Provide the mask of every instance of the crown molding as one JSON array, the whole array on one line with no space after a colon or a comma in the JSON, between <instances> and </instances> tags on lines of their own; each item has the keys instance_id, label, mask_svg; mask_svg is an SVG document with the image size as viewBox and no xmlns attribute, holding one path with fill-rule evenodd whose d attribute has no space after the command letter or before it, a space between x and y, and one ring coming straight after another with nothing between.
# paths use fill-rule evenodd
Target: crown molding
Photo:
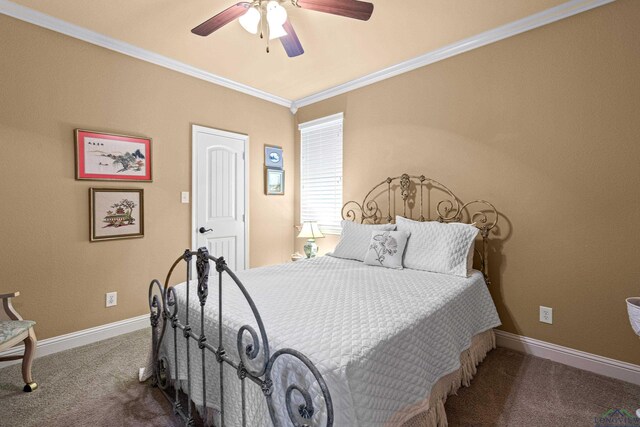
<instances>
[{"instance_id":1,"label":"crown molding","mask_svg":"<svg viewBox=\"0 0 640 427\"><path fill-rule=\"evenodd\" d=\"M569 17L615 1L616 0L571 0L565 3L518 20L459 41L381 70L294 101L292 105L297 109L384 80L469 51L519 34Z\"/></svg>"},{"instance_id":2,"label":"crown molding","mask_svg":"<svg viewBox=\"0 0 640 427\"><path fill-rule=\"evenodd\" d=\"M290 100L269 93L234 81L159 54L101 34L12 2L7 0L0 0L0 13L86 42L127 55L166 68L255 97L290 108L292 103Z\"/></svg>"},{"instance_id":3,"label":"crown molding","mask_svg":"<svg viewBox=\"0 0 640 427\"><path fill-rule=\"evenodd\" d=\"M289 108L293 115L300 108L416 69L504 39L563 19L615 1L616 0L572 0L557 6L454 43L392 66L356 79L293 101L217 75L170 58L104 35L12 2L7 0L0 0L0 13L47 29L157 65L215 84Z\"/></svg>"}]
</instances>

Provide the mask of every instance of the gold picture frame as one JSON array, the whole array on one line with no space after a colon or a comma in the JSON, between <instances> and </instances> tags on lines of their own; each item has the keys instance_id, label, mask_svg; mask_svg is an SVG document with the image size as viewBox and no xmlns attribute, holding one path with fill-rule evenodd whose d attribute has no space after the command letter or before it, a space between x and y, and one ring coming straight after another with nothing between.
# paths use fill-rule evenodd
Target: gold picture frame
<instances>
[{"instance_id":1,"label":"gold picture frame","mask_svg":"<svg viewBox=\"0 0 640 427\"><path fill-rule=\"evenodd\" d=\"M144 237L144 190L127 188L89 188L90 214L90 242L99 241L138 238Z\"/></svg>"},{"instance_id":2,"label":"gold picture frame","mask_svg":"<svg viewBox=\"0 0 640 427\"><path fill-rule=\"evenodd\" d=\"M265 168L264 183L264 189L265 195L285 195L285 171L281 169Z\"/></svg>"}]
</instances>

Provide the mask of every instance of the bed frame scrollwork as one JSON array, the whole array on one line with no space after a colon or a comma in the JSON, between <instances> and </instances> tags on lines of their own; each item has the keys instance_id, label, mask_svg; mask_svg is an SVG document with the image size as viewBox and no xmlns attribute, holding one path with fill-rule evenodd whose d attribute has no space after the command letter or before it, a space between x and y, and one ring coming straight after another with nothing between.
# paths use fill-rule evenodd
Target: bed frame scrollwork
<instances>
[{"instance_id":1,"label":"bed frame scrollwork","mask_svg":"<svg viewBox=\"0 0 640 427\"><path fill-rule=\"evenodd\" d=\"M284 390L277 389L272 370L276 361L283 355L296 359L311 372L322 394L325 412L323 426L332 427L334 417L332 400L327 386L320 372L305 355L293 349L283 348L272 354L263 321L253 300L240 280L228 267L223 257L212 257L206 248L201 248L196 252L187 249L172 265L166 278L164 286L157 280L153 280L149 287L149 303L152 331L153 385L159 387L172 405L175 413L189 426L196 425L190 397L192 393L192 375L202 375L202 419L206 422L210 419L207 406L207 381L213 381L219 388L219 407L217 411L220 425L225 427L225 406L234 403L225 401L224 386L225 382L224 365L233 367L240 382L242 413L242 426L247 426L246 389L247 380L256 384L265 396L271 420L275 426L290 425L297 427L319 425L318 421L314 415L320 413L310 393L310 384L301 385L293 382ZM234 283L243 295L251 310L259 331L247 323L237 331L236 349L230 349L223 346L223 275L228 276L232 281L225 281L225 286ZM201 310L194 310L189 304L190 295L189 286L186 286L186 305L179 308L176 289L169 285L172 274L180 263L186 262L186 284L192 283L192 258L194 257L197 276L197 296ZM218 328L212 333L205 333L205 307L209 294L209 283L215 281L218 286L217 303ZM288 418L283 421L277 417L274 397L275 393L283 393ZM173 394L171 390L170 368L175 373L180 372L179 365L186 366L186 385L173 384ZM205 361L206 352L213 354L219 368L216 379L213 372L207 375ZM173 367L169 366L170 362L162 347L163 339L172 339ZM178 341L183 339L186 346L186 361L178 358ZM200 373L192 372L192 359L199 356L202 362ZM192 354L190 341L196 342L201 354ZM199 336L192 329L192 321L199 323ZM178 316L180 309L185 311L181 313L182 321ZM256 360L262 350L262 360ZM234 350L238 353L232 357Z\"/></svg>"},{"instance_id":2,"label":"bed frame scrollwork","mask_svg":"<svg viewBox=\"0 0 640 427\"><path fill-rule=\"evenodd\" d=\"M480 199L474 200L464 203L448 188L436 180L422 176L403 174L396 177L389 177L375 186L366 194L361 203L352 200L345 203L342 209L342 218L350 221L375 224L383 222L390 223L394 222L396 215L419 221L425 221L434 220L445 223L456 222L466 222L477 227L482 240L480 249L476 247L475 251L480 261L480 268L488 285L490 285L488 256L489 252L489 238L490 232L498 223L498 213L495 207L490 202ZM401 202L401 211L397 208L398 196ZM379 205L386 202L386 210L384 205ZM434 194L436 201L432 201Z\"/></svg>"}]
</instances>

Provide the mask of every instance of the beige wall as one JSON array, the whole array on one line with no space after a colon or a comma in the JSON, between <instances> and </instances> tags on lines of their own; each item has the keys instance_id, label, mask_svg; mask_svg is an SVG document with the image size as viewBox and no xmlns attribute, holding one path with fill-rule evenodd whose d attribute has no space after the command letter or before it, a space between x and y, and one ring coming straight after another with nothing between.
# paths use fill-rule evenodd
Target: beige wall
<instances>
[{"instance_id":1,"label":"beige wall","mask_svg":"<svg viewBox=\"0 0 640 427\"><path fill-rule=\"evenodd\" d=\"M491 259L494 283L491 288L506 330L633 363L640 363L640 344L628 325L623 299L640 293L640 217L639 168L640 50L635 26L640 18L640 2L621 0L615 3L300 110L296 119L301 122L345 111L345 200L362 197L369 187L387 176L405 172L430 175L448 185L463 199L482 197L493 202L503 214L498 235L498 255ZM163 277L171 260L190 244L190 207L179 202L179 193L190 188L190 124L195 123L251 135L250 194L251 266L285 262L294 243L299 251L303 242L294 239L292 224L299 221L294 203L294 120L286 109L0 15L0 219L0 293L21 290L16 306L26 317L36 319L41 339L146 313L146 290L150 278ZM154 182L115 184L74 180L73 129L77 127L154 137ZM141 187L145 189L146 235L143 239L93 243L88 242L88 187ZM288 194L283 197L265 197L262 185L263 144L284 146ZM537 322L539 304L554 307L554 326ZM104 309L104 292L119 292L119 305ZM318 241L323 252L331 249L336 239Z\"/></svg>"},{"instance_id":2,"label":"beige wall","mask_svg":"<svg viewBox=\"0 0 640 427\"><path fill-rule=\"evenodd\" d=\"M640 1L622 0L579 15L299 110L297 120L302 122L339 112L345 112L344 153L344 199L361 199L369 188L388 176L423 173L444 183L464 200L481 197L493 202L501 213L497 251L491 260L494 282L490 290L498 306L504 330L633 363L640 364L640 343L630 328L623 299L640 293L640 119L640 46L637 29L640 21ZM546 305L554 308L554 325L538 323L538 305ZM335 238L318 242L323 250L330 250Z\"/></svg>"},{"instance_id":3,"label":"beige wall","mask_svg":"<svg viewBox=\"0 0 640 427\"><path fill-rule=\"evenodd\" d=\"M180 191L190 191L191 125L193 123L250 135L250 258L252 266L284 262L291 253L293 234L293 195L265 197L263 193L263 145L272 144L284 146L288 188L293 188L293 117L288 109L205 82L0 15L0 293L18 290L23 294L14 303L25 317L36 320L38 338L46 338L147 313L147 287L152 278L163 279L170 264L190 243L190 205L180 204ZM153 137L153 183L109 183L74 180L73 130L77 127ZM145 237L141 239L89 243L88 187L142 187L145 192ZM118 306L108 309L103 306L107 291L118 291Z\"/></svg>"}]
</instances>

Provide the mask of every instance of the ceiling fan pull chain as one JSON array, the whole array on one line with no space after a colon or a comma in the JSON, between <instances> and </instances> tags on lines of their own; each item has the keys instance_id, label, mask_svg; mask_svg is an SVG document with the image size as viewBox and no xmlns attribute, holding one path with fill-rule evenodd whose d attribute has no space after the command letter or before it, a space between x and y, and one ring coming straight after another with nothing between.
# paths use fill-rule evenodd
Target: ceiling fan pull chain
<instances>
[{"instance_id":1,"label":"ceiling fan pull chain","mask_svg":"<svg viewBox=\"0 0 640 427\"><path fill-rule=\"evenodd\" d=\"M260 13L260 38L263 39L264 37L265 21L266 21L263 7L262 6L262 0L258 0L258 6Z\"/></svg>"},{"instance_id":2,"label":"ceiling fan pull chain","mask_svg":"<svg viewBox=\"0 0 640 427\"><path fill-rule=\"evenodd\" d=\"M269 38L267 35L266 40L266 53L269 53L270 52L269 45ZM267 32L269 31L267 27Z\"/></svg>"},{"instance_id":3,"label":"ceiling fan pull chain","mask_svg":"<svg viewBox=\"0 0 640 427\"><path fill-rule=\"evenodd\" d=\"M268 24L266 13L266 12L263 11L263 15L264 19L262 19L263 22L267 22L266 23L264 26L266 29L267 36L266 39L266 53L269 53L270 51L269 46L270 36L270 28Z\"/></svg>"}]
</instances>

